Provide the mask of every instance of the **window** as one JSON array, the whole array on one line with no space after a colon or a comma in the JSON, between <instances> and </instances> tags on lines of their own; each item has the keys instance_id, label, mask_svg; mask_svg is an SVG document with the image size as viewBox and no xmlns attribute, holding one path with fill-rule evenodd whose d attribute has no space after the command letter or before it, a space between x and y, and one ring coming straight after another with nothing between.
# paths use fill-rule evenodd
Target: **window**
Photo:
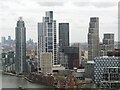
<instances>
[{"instance_id":1,"label":"window","mask_svg":"<svg viewBox=\"0 0 120 90\"><path fill-rule=\"evenodd\" d=\"M48 46L48 49L53 49L53 47L52 46Z\"/></svg>"},{"instance_id":2,"label":"window","mask_svg":"<svg viewBox=\"0 0 120 90\"><path fill-rule=\"evenodd\" d=\"M48 32L52 32L52 29L48 29Z\"/></svg>"},{"instance_id":3,"label":"window","mask_svg":"<svg viewBox=\"0 0 120 90\"><path fill-rule=\"evenodd\" d=\"M48 36L52 36L52 33L48 33Z\"/></svg>"},{"instance_id":4,"label":"window","mask_svg":"<svg viewBox=\"0 0 120 90\"><path fill-rule=\"evenodd\" d=\"M52 42L48 42L48 45L52 46L53 43Z\"/></svg>"},{"instance_id":5,"label":"window","mask_svg":"<svg viewBox=\"0 0 120 90\"><path fill-rule=\"evenodd\" d=\"M52 41L53 40L52 37L48 37L48 41Z\"/></svg>"}]
</instances>

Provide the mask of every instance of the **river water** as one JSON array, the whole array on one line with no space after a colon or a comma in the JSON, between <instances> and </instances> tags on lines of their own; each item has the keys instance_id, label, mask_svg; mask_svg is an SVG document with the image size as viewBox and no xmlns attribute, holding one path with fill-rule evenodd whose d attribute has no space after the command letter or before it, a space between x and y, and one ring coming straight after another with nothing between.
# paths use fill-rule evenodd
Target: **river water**
<instances>
[{"instance_id":1,"label":"river water","mask_svg":"<svg viewBox=\"0 0 120 90\"><path fill-rule=\"evenodd\" d=\"M47 90L45 89L49 90L47 89L52 90L53 90L55 89L49 86L47 86L40 84L32 83L28 81L21 77L12 76L8 75L2 75L2 73L0 70L0 89L2 88L17 88L20 87L27 88L31 89L29 88L36 90L36 89L39 90L44 90L42 89ZM1 68L1 64L0 66ZM12 90L13 89L11 89L11 90Z\"/></svg>"}]
</instances>

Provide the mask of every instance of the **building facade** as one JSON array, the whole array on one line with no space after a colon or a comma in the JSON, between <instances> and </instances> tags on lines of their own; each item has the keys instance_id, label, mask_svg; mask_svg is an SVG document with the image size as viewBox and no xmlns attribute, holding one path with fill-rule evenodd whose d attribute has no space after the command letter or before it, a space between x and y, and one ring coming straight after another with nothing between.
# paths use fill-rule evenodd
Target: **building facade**
<instances>
[{"instance_id":1,"label":"building facade","mask_svg":"<svg viewBox=\"0 0 120 90\"><path fill-rule=\"evenodd\" d=\"M93 17L91 18L90 19L89 27L88 38L88 60L91 60L89 61L94 60L95 57L99 56L99 18L97 17Z\"/></svg>"},{"instance_id":2,"label":"building facade","mask_svg":"<svg viewBox=\"0 0 120 90\"><path fill-rule=\"evenodd\" d=\"M15 29L16 44L16 53L15 57L16 55L16 61L15 59L16 63L15 61L16 69L16 73L18 74L22 74L26 72L27 71L26 60L26 29L25 24L21 16L17 22L17 25Z\"/></svg>"},{"instance_id":3,"label":"building facade","mask_svg":"<svg viewBox=\"0 0 120 90\"><path fill-rule=\"evenodd\" d=\"M51 52L52 54L52 59L53 65L56 65L57 64L57 60L56 47L56 41L57 43L56 38L56 22L57 21L53 20L53 11L48 11L47 10L46 15L47 16L43 17L43 21L40 23L38 23L38 60L40 63L40 53L43 52ZM40 67L39 65L38 67Z\"/></svg>"},{"instance_id":4,"label":"building facade","mask_svg":"<svg viewBox=\"0 0 120 90\"><path fill-rule=\"evenodd\" d=\"M63 49L62 50L62 51L65 55L67 59L66 66L67 64L69 69L73 69L74 67L77 68L80 66L79 61L79 48L77 47L67 47ZM64 64L64 63L63 62L63 64Z\"/></svg>"},{"instance_id":5,"label":"building facade","mask_svg":"<svg viewBox=\"0 0 120 90\"><path fill-rule=\"evenodd\" d=\"M110 68L111 68L113 71L116 66L117 68L120 67L120 57L116 57L112 56L108 57L109 56L105 56L103 57L97 57L94 59L95 63L94 68L94 73L95 83L100 85L104 80L105 79L103 74L105 74L105 68L106 70ZM108 78L109 78L109 76L105 77ZM117 76L113 76L114 78ZM114 75L114 72L113 73Z\"/></svg>"},{"instance_id":6,"label":"building facade","mask_svg":"<svg viewBox=\"0 0 120 90\"><path fill-rule=\"evenodd\" d=\"M82 52L80 43L74 43L70 46L73 47L77 47L79 50L79 65L82 65L81 56L81 50Z\"/></svg>"},{"instance_id":7,"label":"building facade","mask_svg":"<svg viewBox=\"0 0 120 90\"><path fill-rule=\"evenodd\" d=\"M103 42L100 46L100 56L107 56L107 52L115 50L114 49L114 34L106 33L108 34L104 34Z\"/></svg>"},{"instance_id":8,"label":"building facade","mask_svg":"<svg viewBox=\"0 0 120 90\"><path fill-rule=\"evenodd\" d=\"M59 50L58 55L59 59L58 57L59 61L59 65L60 64L66 68L68 68L68 55L65 54L62 50L67 47L69 46L69 23L59 23Z\"/></svg>"},{"instance_id":9,"label":"building facade","mask_svg":"<svg viewBox=\"0 0 120 90\"><path fill-rule=\"evenodd\" d=\"M69 23L59 23L59 47L65 47L69 46Z\"/></svg>"},{"instance_id":10,"label":"building facade","mask_svg":"<svg viewBox=\"0 0 120 90\"><path fill-rule=\"evenodd\" d=\"M2 55L2 59L1 57L3 67L3 71L6 72L10 72L15 73L15 56L14 51L10 51L6 53L3 52Z\"/></svg>"},{"instance_id":11,"label":"building facade","mask_svg":"<svg viewBox=\"0 0 120 90\"><path fill-rule=\"evenodd\" d=\"M103 81L101 81L100 86L101 88L105 88L109 89L107 88L114 89L112 88L116 89L120 88L120 67L107 67L103 68L103 70L104 71L102 75L103 75Z\"/></svg>"},{"instance_id":12,"label":"building facade","mask_svg":"<svg viewBox=\"0 0 120 90\"><path fill-rule=\"evenodd\" d=\"M94 61L87 61L85 65L85 78L86 80L90 80L93 81L94 79L94 72L93 74L94 70L94 63L95 65Z\"/></svg>"},{"instance_id":13,"label":"building facade","mask_svg":"<svg viewBox=\"0 0 120 90\"><path fill-rule=\"evenodd\" d=\"M47 52L44 52L40 53L40 61L41 59L40 64L41 72L45 74L45 75L51 73L52 73L52 53Z\"/></svg>"}]
</instances>

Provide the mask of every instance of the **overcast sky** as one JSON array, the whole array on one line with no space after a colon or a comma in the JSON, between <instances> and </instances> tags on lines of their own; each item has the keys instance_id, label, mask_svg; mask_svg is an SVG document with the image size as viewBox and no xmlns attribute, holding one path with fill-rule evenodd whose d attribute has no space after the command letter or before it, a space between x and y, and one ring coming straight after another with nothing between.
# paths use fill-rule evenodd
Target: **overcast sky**
<instances>
[{"instance_id":1,"label":"overcast sky","mask_svg":"<svg viewBox=\"0 0 120 90\"><path fill-rule=\"evenodd\" d=\"M13 39L15 36L15 31L16 23L18 19L19 16L22 16L24 21L25 21L25 25L27 29L27 39L31 38L35 41L37 41L37 23L42 21L42 17L45 16L45 11L47 11L52 10L54 14L54 19L57 20L57 26L58 28L58 23L63 22L68 22L70 25L70 42L87 42L87 36L90 17L99 17L100 25L100 38L102 41L103 35L103 33L115 33L115 40L117 40L118 34L118 27L117 23L118 17L118 0L0 0L0 28L1 32L0 33L0 37L5 36L7 37L9 34Z\"/></svg>"}]
</instances>

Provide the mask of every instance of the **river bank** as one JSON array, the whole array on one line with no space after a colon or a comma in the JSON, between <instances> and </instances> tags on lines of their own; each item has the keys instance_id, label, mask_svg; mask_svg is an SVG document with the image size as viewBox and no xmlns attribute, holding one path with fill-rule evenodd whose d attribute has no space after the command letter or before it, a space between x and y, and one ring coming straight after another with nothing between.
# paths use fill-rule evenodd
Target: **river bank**
<instances>
[{"instance_id":1,"label":"river bank","mask_svg":"<svg viewBox=\"0 0 120 90\"><path fill-rule=\"evenodd\" d=\"M27 76L31 74L22 75L18 75L13 73L7 72L2 72L2 75L7 75L12 76L19 77L28 81L31 83L33 83L43 85L55 88L54 86L46 83L40 82L37 81L29 78L29 77ZM41 80L40 79L40 81L41 81Z\"/></svg>"},{"instance_id":2,"label":"river bank","mask_svg":"<svg viewBox=\"0 0 120 90\"><path fill-rule=\"evenodd\" d=\"M28 89L27 90L31 89L29 90L35 90L33 89L38 90L44 90L42 89L47 90L49 89L50 90L55 90L54 87L53 87L43 84L38 83L40 84L36 83L34 83L30 81L25 78L21 77L16 77L18 76L11 74L13 75L6 73L8 74L2 74L1 72L0 76L1 74L1 85L0 83L1 87L2 88L8 88L9 89L10 88L12 90L13 87L13 90L15 90L21 86L24 88ZM4 90L6 89L2 89Z\"/></svg>"},{"instance_id":3,"label":"river bank","mask_svg":"<svg viewBox=\"0 0 120 90\"><path fill-rule=\"evenodd\" d=\"M73 76L66 76L68 77L60 76L54 76L50 74L49 75L45 75L41 73L32 73L26 76L28 78L25 78L35 83L41 83L47 85L52 86L56 88L60 88L64 89L69 88L74 88L76 90L78 86L78 84L79 84L77 79Z\"/></svg>"},{"instance_id":4,"label":"river bank","mask_svg":"<svg viewBox=\"0 0 120 90\"><path fill-rule=\"evenodd\" d=\"M24 77L24 75L18 75L13 73L7 72L2 72L3 75L9 75L19 77Z\"/></svg>"},{"instance_id":5,"label":"river bank","mask_svg":"<svg viewBox=\"0 0 120 90\"><path fill-rule=\"evenodd\" d=\"M75 77L71 76L64 77L62 76L55 76L48 74L50 75L45 75L41 73L32 73L24 75L19 75L19 76L15 74L6 72L2 73L5 75L8 75L22 78L26 80L31 83L41 85L49 86L50 87L62 89L61 88L63 89L72 88L72 90L79 90L77 89L81 90L83 90L79 88L81 88L80 83L84 83L83 82L79 82Z\"/></svg>"}]
</instances>

